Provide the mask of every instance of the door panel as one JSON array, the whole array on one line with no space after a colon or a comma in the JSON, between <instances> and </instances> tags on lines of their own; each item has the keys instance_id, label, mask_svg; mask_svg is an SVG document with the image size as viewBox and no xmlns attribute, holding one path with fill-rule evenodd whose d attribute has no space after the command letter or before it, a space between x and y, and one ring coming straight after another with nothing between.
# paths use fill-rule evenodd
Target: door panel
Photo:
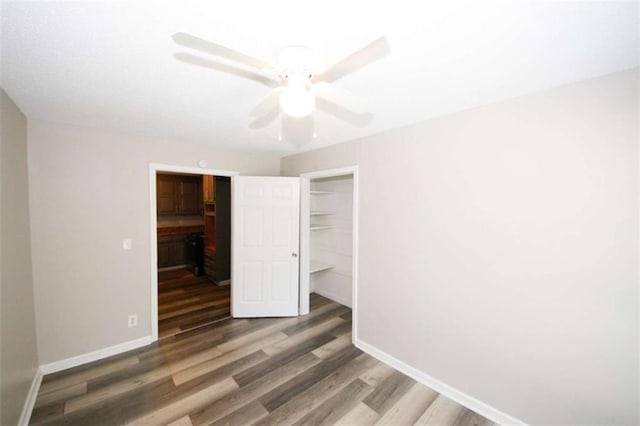
<instances>
[{"instance_id":1,"label":"door panel","mask_svg":"<svg viewBox=\"0 0 640 426\"><path fill-rule=\"evenodd\" d=\"M274 207L273 224L273 246L280 248L288 248L291 240L291 223L293 219L291 216L292 212L288 206L278 206Z\"/></svg>"},{"instance_id":2,"label":"door panel","mask_svg":"<svg viewBox=\"0 0 640 426\"><path fill-rule=\"evenodd\" d=\"M261 207L255 207L243 210L243 243L244 247L262 247L263 244L262 239L264 235L263 225L263 221L265 213Z\"/></svg>"},{"instance_id":3,"label":"door panel","mask_svg":"<svg viewBox=\"0 0 640 426\"><path fill-rule=\"evenodd\" d=\"M244 283L242 297L242 302L261 302L263 299L262 264L258 262L251 263L247 262L242 265L242 269L241 282Z\"/></svg>"},{"instance_id":4,"label":"door panel","mask_svg":"<svg viewBox=\"0 0 640 426\"><path fill-rule=\"evenodd\" d=\"M273 292L272 296L274 300L281 301L288 301L291 293L288 287L288 278L291 273L291 268L289 262L280 262L272 264L272 272Z\"/></svg>"},{"instance_id":5,"label":"door panel","mask_svg":"<svg viewBox=\"0 0 640 426\"><path fill-rule=\"evenodd\" d=\"M299 247L299 178L237 176L233 178L232 185L232 251L232 313L234 317L298 316L299 269L298 255Z\"/></svg>"}]
</instances>

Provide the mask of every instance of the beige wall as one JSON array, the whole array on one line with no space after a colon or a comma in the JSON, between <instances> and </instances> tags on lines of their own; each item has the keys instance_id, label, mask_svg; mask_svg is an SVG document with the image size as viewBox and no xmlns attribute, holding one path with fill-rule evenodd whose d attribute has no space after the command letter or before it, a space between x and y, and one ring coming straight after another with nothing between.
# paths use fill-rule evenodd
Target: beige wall
<instances>
[{"instance_id":1,"label":"beige wall","mask_svg":"<svg viewBox=\"0 0 640 426\"><path fill-rule=\"evenodd\" d=\"M638 424L638 412L638 70L595 79L417 124L359 140L285 158L281 161L282 174L292 176L307 172L350 165L360 165L359 313L359 336L363 341L489 405L531 424Z\"/></svg>"},{"instance_id":2,"label":"beige wall","mask_svg":"<svg viewBox=\"0 0 640 426\"><path fill-rule=\"evenodd\" d=\"M1 407L0 424L5 425L17 424L38 365L34 309L29 214L29 193L27 169L27 119L4 91L0 90L1 103L0 120L1 161L0 172L1 177L0 192L1 196L0 233L1 239L0 260L0 379Z\"/></svg>"},{"instance_id":3,"label":"beige wall","mask_svg":"<svg viewBox=\"0 0 640 426\"><path fill-rule=\"evenodd\" d=\"M204 146L141 138L83 128L50 124L29 120L29 176L31 185L33 266L39 355L41 364L46 364L150 335L150 249L149 162L196 167L199 160L206 160L210 168L239 171L243 174L279 175L279 160L275 157L220 150ZM134 328L127 328L127 316L134 313L139 315L139 326ZM133 251L122 251L122 238L133 238Z\"/></svg>"}]
</instances>

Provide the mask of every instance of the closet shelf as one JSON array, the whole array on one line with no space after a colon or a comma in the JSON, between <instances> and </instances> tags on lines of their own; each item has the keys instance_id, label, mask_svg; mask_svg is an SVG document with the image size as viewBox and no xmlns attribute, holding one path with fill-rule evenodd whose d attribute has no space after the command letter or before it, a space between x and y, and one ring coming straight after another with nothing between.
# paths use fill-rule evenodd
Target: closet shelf
<instances>
[{"instance_id":1,"label":"closet shelf","mask_svg":"<svg viewBox=\"0 0 640 426\"><path fill-rule=\"evenodd\" d=\"M319 191L313 190L309 192L311 193L309 194L316 195L322 195L331 194L334 192L324 191Z\"/></svg>"},{"instance_id":2,"label":"closet shelf","mask_svg":"<svg viewBox=\"0 0 640 426\"><path fill-rule=\"evenodd\" d=\"M332 214L331 212L323 211L311 211L310 214L312 216L326 215L330 215Z\"/></svg>"},{"instance_id":3,"label":"closet shelf","mask_svg":"<svg viewBox=\"0 0 640 426\"><path fill-rule=\"evenodd\" d=\"M319 230L328 229L332 228L332 226L324 225L311 225L310 227L310 231L315 231Z\"/></svg>"},{"instance_id":4,"label":"closet shelf","mask_svg":"<svg viewBox=\"0 0 640 426\"><path fill-rule=\"evenodd\" d=\"M333 268L335 266L330 264L322 262L311 260L310 263L310 268L309 272L312 273L318 272L329 269Z\"/></svg>"}]
</instances>

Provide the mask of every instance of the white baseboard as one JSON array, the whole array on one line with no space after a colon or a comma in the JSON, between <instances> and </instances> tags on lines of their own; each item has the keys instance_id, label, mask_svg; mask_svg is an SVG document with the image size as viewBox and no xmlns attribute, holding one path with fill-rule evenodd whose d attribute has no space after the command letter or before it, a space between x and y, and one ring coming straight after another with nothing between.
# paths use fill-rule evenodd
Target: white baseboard
<instances>
[{"instance_id":1,"label":"white baseboard","mask_svg":"<svg viewBox=\"0 0 640 426\"><path fill-rule=\"evenodd\" d=\"M112 346L88 353L47 364L41 366L40 369L43 375L49 374L67 369L105 358L111 356L115 355L147 345L152 342L151 336L146 336L141 338Z\"/></svg>"},{"instance_id":2,"label":"white baseboard","mask_svg":"<svg viewBox=\"0 0 640 426\"><path fill-rule=\"evenodd\" d=\"M316 293L320 295L333 301L348 307L352 307L352 305L351 301L346 298L342 297L339 295L315 288L312 292Z\"/></svg>"},{"instance_id":3,"label":"white baseboard","mask_svg":"<svg viewBox=\"0 0 640 426\"><path fill-rule=\"evenodd\" d=\"M19 426L28 426L31 416L37 397L41 382L42 382L43 374L40 368L37 368L35 375L32 381L31 386L24 404L18 423Z\"/></svg>"},{"instance_id":4,"label":"white baseboard","mask_svg":"<svg viewBox=\"0 0 640 426\"><path fill-rule=\"evenodd\" d=\"M356 347L377 359L410 377L420 383L438 392L444 396L483 416L497 424L525 426L525 423L460 391L432 377L405 363L377 348L361 340L356 340L354 343Z\"/></svg>"},{"instance_id":5,"label":"white baseboard","mask_svg":"<svg viewBox=\"0 0 640 426\"><path fill-rule=\"evenodd\" d=\"M131 350L148 345L152 342L151 335L141 338L105 348L92 352L47 364L43 365L38 368L34 377L19 420L18 425L23 426L27 426L30 420L40 386L44 375L53 373L122 353Z\"/></svg>"}]
</instances>

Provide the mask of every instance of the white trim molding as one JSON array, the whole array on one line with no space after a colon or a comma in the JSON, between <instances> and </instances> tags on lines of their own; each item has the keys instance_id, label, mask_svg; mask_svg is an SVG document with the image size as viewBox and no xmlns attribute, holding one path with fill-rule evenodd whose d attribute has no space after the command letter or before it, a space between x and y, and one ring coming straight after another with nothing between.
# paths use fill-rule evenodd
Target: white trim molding
<instances>
[{"instance_id":1,"label":"white trim molding","mask_svg":"<svg viewBox=\"0 0 640 426\"><path fill-rule=\"evenodd\" d=\"M43 365L39 368L42 375L50 374L95 361L119 354L148 345L152 342L151 336L146 336L141 338L129 341L112 346L88 353L58 361Z\"/></svg>"},{"instance_id":2,"label":"white trim molding","mask_svg":"<svg viewBox=\"0 0 640 426\"><path fill-rule=\"evenodd\" d=\"M18 423L19 426L28 426L33 410L37 397L38 392L42 381L43 375L41 368L37 368L24 404Z\"/></svg>"},{"instance_id":3,"label":"white trim molding","mask_svg":"<svg viewBox=\"0 0 640 426\"><path fill-rule=\"evenodd\" d=\"M42 365L37 369L19 419L18 425L23 426L28 426L37 397L42 380L45 375L68 369L119 354L148 345L152 343L151 336L146 336L141 338L115 345L95 351L66 359Z\"/></svg>"},{"instance_id":4,"label":"white trim molding","mask_svg":"<svg viewBox=\"0 0 640 426\"><path fill-rule=\"evenodd\" d=\"M403 362L370 344L361 340L357 340L353 342L359 349L426 386L446 397L500 425L526 426L526 423L499 410L453 387L442 382Z\"/></svg>"}]
</instances>

